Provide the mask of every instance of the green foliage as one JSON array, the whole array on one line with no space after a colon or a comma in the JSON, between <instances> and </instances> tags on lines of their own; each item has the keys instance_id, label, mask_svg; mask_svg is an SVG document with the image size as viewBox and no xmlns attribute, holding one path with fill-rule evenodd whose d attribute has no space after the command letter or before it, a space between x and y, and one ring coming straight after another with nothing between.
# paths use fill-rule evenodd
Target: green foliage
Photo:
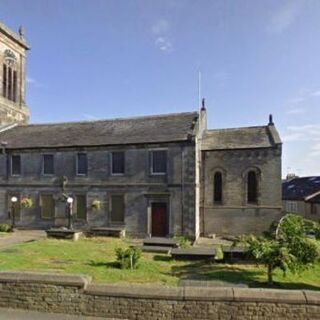
<instances>
[{"instance_id":1,"label":"green foliage","mask_svg":"<svg viewBox=\"0 0 320 320\"><path fill-rule=\"evenodd\" d=\"M10 232L11 230L11 229L10 225L6 224L0 224L0 232Z\"/></svg>"},{"instance_id":2,"label":"green foliage","mask_svg":"<svg viewBox=\"0 0 320 320\"><path fill-rule=\"evenodd\" d=\"M26 208L24 209L31 208L33 205L33 203L32 199L27 197L23 197L20 202L22 208Z\"/></svg>"},{"instance_id":3,"label":"green foliage","mask_svg":"<svg viewBox=\"0 0 320 320\"><path fill-rule=\"evenodd\" d=\"M191 241L187 238L183 236L176 236L175 235L174 240L178 241L179 247L182 248L189 248L191 245Z\"/></svg>"},{"instance_id":4,"label":"green foliage","mask_svg":"<svg viewBox=\"0 0 320 320\"><path fill-rule=\"evenodd\" d=\"M93 199L91 206L93 210L99 211L101 208L101 201L97 199L95 199L94 201Z\"/></svg>"},{"instance_id":5,"label":"green foliage","mask_svg":"<svg viewBox=\"0 0 320 320\"><path fill-rule=\"evenodd\" d=\"M141 257L141 250L137 248L133 247L131 247L126 249L120 248L116 248L115 250L117 261L118 262L121 269L129 269L134 270L132 269L137 269L139 260Z\"/></svg>"},{"instance_id":6,"label":"green foliage","mask_svg":"<svg viewBox=\"0 0 320 320\"><path fill-rule=\"evenodd\" d=\"M280 268L285 276L288 270L293 273L300 273L311 266L318 258L320 254L319 245L318 241L306 237L307 225L310 230L310 224L305 221L302 217L292 214L288 214L281 219L277 227L273 224L270 229L269 233L263 237L256 237L252 235L239 238L238 240L246 245L252 255L257 261L258 263L266 265L268 269L268 280L271 284L273 269Z\"/></svg>"},{"instance_id":7,"label":"green foliage","mask_svg":"<svg viewBox=\"0 0 320 320\"><path fill-rule=\"evenodd\" d=\"M213 259L218 260L223 260L224 256L223 250L221 246L217 247L215 249L216 254L215 252L215 258Z\"/></svg>"}]
</instances>

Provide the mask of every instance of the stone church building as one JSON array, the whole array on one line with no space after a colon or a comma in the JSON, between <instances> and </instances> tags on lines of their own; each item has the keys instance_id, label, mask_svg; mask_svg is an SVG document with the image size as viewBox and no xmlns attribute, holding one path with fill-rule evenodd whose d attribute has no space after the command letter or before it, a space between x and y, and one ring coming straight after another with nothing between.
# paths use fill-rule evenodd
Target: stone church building
<instances>
[{"instance_id":1,"label":"stone church building","mask_svg":"<svg viewBox=\"0 0 320 320\"><path fill-rule=\"evenodd\" d=\"M200 235L233 235L245 233L259 233L265 230L272 221L281 218L281 141L270 116L268 125L254 127L212 130L207 129L206 110L204 102L200 111L182 113L109 120L40 124L29 124L29 111L25 101L25 72L26 52L30 49L24 38L22 29L16 34L0 23L0 141L1 145L0 164L0 223L10 223L10 198L15 195L18 199L18 207L16 211L17 226L23 228L46 228L67 225L65 196L71 196L74 200L73 211L76 228L87 229L94 226L123 226L129 234L136 236L169 236L182 234L196 239ZM31 207L21 206L24 198L32 201Z\"/></svg>"}]
</instances>

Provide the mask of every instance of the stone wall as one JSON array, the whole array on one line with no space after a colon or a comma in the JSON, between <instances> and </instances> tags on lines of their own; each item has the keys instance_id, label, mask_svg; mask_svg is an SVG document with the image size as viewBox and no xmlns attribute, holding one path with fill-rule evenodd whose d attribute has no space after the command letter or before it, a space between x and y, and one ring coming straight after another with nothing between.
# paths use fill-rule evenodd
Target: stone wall
<instances>
[{"instance_id":1,"label":"stone wall","mask_svg":"<svg viewBox=\"0 0 320 320\"><path fill-rule=\"evenodd\" d=\"M273 148L234 150L203 151L203 179L202 183L203 203L203 217L202 234L207 235L212 233L220 235L237 235L247 233L260 233L266 230L270 225L273 220L278 220L282 215L281 188L281 145ZM257 171L258 183L258 201L254 204L247 204L247 173L251 170ZM213 200L214 187L213 189L214 174L218 171L222 173L222 203L215 204Z\"/></svg>"},{"instance_id":2,"label":"stone wall","mask_svg":"<svg viewBox=\"0 0 320 320\"><path fill-rule=\"evenodd\" d=\"M207 320L211 319L228 320L279 320L294 319L303 320L308 319L313 320L320 319L320 292L303 290L284 290L262 289L232 288L208 288L194 287L162 288L135 286L125 287L113 285L98 285L92 284L90 278L85 276L32 273L8 272L1 272L0 277L0 307L22 309L58 313L65 313L89 316L99 316L112 318L141 320L156 319Z\"/></svg>"},{"instance_id":3,"label":"stone wall","mask_svg":"<svg viewBox=\"0 0 320 320\"><path fill-rule=\"evenodd\" d=\"M39 228L46 228L56 225L55 219L42 219L40 213L40 195L45 193L53 194L57 199L62 192L61 182L62 176L66 176L68 180L64 191L70 195L85 194L87 198L87 221L76 222L79 227L102 226L111 225L110 216L110 195L115 194L123 194L125 201L125 214L124 225L130 235L142 237L148 235L148 208L153 200L164 202L168 203L169 235L178 235L182 233L191 237L195 237L195 148L193 143L170 143L120 146L114 147L100 147L82 148L81 151L87 152L88 160L88 174L84 176L76 176L76 155L81 150L73 148L11 151L21 156L22 172L20 176L12 176L7 174L6 167L7 158L11 154L0 154L0 222L8 222L8 197L13 194L18 194L32 198L34 204L32 208L21 210L21 218L17 223L18 227ZM167 149L167 175L150 175L149 151L159 148ZM125 151L125 175L111 175L111 155L112 151ZM47 153L54 154L55 168L55 174L48 176L42 174L42 156ZM100 199L102 206L101 210L97 211L92 210L91 204L94 199ZM64 207L56 201L55 216L64 215Z\"/></svg>"}]
</instances>

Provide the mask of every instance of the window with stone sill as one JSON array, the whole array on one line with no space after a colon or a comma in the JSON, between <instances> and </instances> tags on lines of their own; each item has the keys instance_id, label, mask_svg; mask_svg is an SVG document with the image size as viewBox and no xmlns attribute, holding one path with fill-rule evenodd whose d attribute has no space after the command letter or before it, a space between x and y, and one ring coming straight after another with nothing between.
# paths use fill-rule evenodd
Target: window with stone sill
<instances>
[{"instance_id":1,"label":"window with stone sill","mask_svg":"<svg viewBox=\"0 0 320 320\"><path fill-rule=\"evenodd\" d=\"M87 154L85 153L78 153L77 156L77 166L76 164L77 170L77 175L87 175L88 171L88 167Z\"/></svg>"},{"instance_id":2,"label":"window with stone sill","mask_svg":"<svg viewBox=\"0 0 320 320\"><path fill-rule=\"evenodd\" d=\"M150 152L151 170L151 174L156 175L163 175L167 173L167 151L165 150L154 150Z\"/></svg>"},{"instance_id":3,"label":"window with stone sill","mask_svg":"<svg viewBox=\"0 0 320 320\"><path fill-rule=\"evenodd\" d=\"M19 155L12 155L11 158L11 175L13 176L17 176L21 175L21 156Z\"/></svg>"}]
</instances>

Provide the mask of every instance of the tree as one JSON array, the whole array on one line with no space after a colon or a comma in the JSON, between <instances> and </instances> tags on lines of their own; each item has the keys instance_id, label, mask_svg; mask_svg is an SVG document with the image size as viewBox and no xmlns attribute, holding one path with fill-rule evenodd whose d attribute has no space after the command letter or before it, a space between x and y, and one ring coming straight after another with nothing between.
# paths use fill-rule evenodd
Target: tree
<instances>
[{"instance_id":1,"label":"tree","mask_svg":"<svg viewBox=\"0 0 320 320\"><path fill-rule=\"evenodd\" d=\"M316 231L320 227L315 222L312 226L309 221L305 220L301 217L293 214L288 214L281 219L277 225L273 224L272 225L268 233L261 237L257 237L252 235L240 237L237 241L245 244L252 256L256 259L257 263L267 266L268 283L273 284L273 271L277 268L282 269L284 276L289 271L293 273L299 273L308 268L319 258L320 252L320 248L319 243L316 239L312 239L307 236L306 232L312 230Z\"/></svg>"}]
</instances>

